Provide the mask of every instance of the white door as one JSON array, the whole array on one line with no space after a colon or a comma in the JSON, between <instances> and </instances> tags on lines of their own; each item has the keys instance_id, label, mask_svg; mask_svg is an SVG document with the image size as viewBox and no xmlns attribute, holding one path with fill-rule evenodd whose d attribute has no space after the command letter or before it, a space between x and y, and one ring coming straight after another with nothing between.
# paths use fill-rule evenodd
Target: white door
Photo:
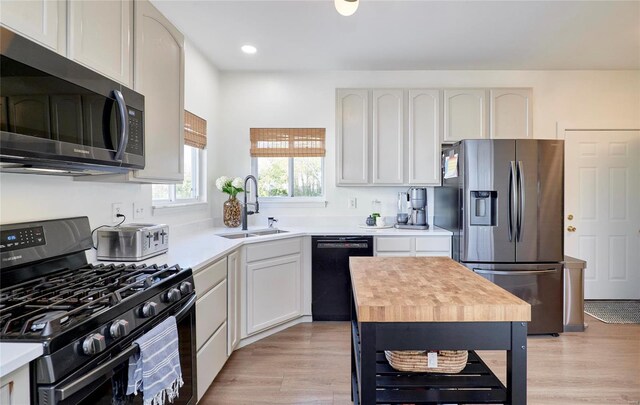
<instances>
[{"instance_id":1,"label":"white door","mask_svg":"<svg viewBox=\"0 0 640 405\"><path fill-rule=\"evenodd\" d=\"M363 184L368 184L368 169L369 109L368 89L336 89L336 125L337 147L336 168L338 185Z\"/></svg>"},{"instance_id":2,"label":"white door","mask_svg":"<svg viewBox=\"0 0 640 405\"><path fill-rule=\"evenodd\" d=\"M487 139L487 134L486 91L483 89L444 89L444 129L443 142L455 142L465 139Z\"/></svg>"},{"instance_id":3,"label":"white door","mask_svg":"<svg viewBox=\"0 0 640 405\"><path fill-rule=\"evenodd\" d=\"M440 185L440 153L441 149L440 140L440 91L436 89L410 89L408 93L408 106L409 112L408 134L409 174L408 181L409 185Z\"/></svg>"},{"instance_id":4,"label":"white door","mask_svg":"<svg viewBox=\"0 0 640 405\"><path fill-rule=\"evenodd\" d=\"M403 184L403 144L404 130L403 125L404 121L403 108L403 91L395 89L382 89L372 91L373 105L373 119L372 130L373 152L373 174L372 179L374 184Z\"/></svg>"},{"instance_id":5,"label":"white door","mask_svg":"<svg viewBox=\"0 0 640 405\"><path fill-rule=\"evenodd\" d=\"M585 273L585 299L640 299L640 131L567 131L565 149L566 158L565 167L566 176L565 191L565 254L586 260L587 266Z\"/></svg>"},{"instance_id":6,"label":"white door","mask_svg":"<svg viewBox=\"0 0 640 405\"><path fill-rule=\"evenodd\" d=\"M73 60L89 67L127 86L132 88L133 44L133 1L70 1L69 6L69 47L68 56Z\"/></svg>"}]
</instances>

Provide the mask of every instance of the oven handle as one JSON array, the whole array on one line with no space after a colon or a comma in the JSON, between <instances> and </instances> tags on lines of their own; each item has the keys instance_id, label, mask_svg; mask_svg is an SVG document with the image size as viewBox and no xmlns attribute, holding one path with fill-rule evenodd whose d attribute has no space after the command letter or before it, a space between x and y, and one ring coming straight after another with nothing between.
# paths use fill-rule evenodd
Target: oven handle
<instances>
[{"instance_id":1,"label":"oven handle","mask_svg":"<svg viewBox=\"0 0 640 405\"><path fill-rule=\"evenodd\" d=\"M187 312L188 312L195 303L197 296L194 294L185 304L174 316L178 322Z\"/></svg>"},{"instance_id":2,"label":"oven handle","mask_svg":"<svg viewBox=\"0 0 640 405\"><path fill-rule=\"evenodd\" d=\"M55 389L57 399L61 401L67 399L82 389L113 370L116 366L137 352L139 349L137 344L133 344L118 355L87 374L76 380L59 388Z\"/></svg>"},{"instance_id":3,"label":"oven handle","mask_svg":"<svg viewBox=\"0 0 640 405\"><path fill-rule=\"evenodd\" d=\"M67 399L79 391L113 370L118 365L128 358L136 353L139 349L138 345L134 343L115 357L100 365L94 370L78 379L63 386L55 389L57 399L60 401ZM195 293L174 316L178 320L184 316L193 306L197 298Z\"/></svg>"}]
</instances>

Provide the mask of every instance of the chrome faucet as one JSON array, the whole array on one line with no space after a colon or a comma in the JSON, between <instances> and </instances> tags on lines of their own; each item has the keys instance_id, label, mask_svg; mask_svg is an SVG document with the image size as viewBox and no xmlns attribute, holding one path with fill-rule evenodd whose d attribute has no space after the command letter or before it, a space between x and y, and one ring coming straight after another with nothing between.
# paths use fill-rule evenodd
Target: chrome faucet
<instances>
[{"instance_id":1,"label":"chrome faucet","mask_svg":"<svg viewBox=\"0 0 640 405\"><path fill-rule=\"evenodd\" d=\"M242 230L247 230L247 224L248 216L259 212L258 192L258 188L257 179L252 175L248 175L244 181L244 203L242 209ZM253 180L255 187L255 203L247 203L247 184L249 180ZM248 205L251 205L255 207L255 211L248 211Z\"/></svg>"}]
</instances>

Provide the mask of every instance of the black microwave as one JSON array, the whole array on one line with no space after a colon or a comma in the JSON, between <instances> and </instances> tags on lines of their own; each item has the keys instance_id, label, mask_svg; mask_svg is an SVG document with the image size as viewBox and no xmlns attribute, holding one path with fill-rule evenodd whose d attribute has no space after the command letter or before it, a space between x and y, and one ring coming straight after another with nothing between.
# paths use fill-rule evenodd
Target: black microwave
<instances>
[{"instance_id":1,"label":"black microwave","mask_svg":"<svg viewBox=\"0 0 640 405\"><path fill-rule=\"evenodd\" d=\"M144 168L145 163L144 126L144 96L120 84L4 28L0 28L0 171L11 172L75 175L97 174L107 172L118 173Z\"/></svg>"}]
</instances>

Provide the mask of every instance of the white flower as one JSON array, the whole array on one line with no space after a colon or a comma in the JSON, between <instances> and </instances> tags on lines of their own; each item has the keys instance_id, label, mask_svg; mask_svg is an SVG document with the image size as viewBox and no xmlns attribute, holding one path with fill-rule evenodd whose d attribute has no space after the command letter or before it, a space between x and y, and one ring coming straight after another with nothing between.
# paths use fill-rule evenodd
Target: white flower
<instances>
[{"instance_id":1,"label":"white flower","mask_svg":"<svg viewBox=\"0 0 640 405\"><path fill-rule=\"evenodd\" d=\"M242 188L243 186L243 181L240 177L236 177L232 182L232 186L236 188Z\"/></svg>"},{"instance_id":2,"label":"white flower","mask_svg":"<svg viewBox=\"0 0 640 405\"><path fill-rule=\"evenodd\" d=\"M218 178L215 183L217 188L218 188L221 192L224 186L229 180L230 179L225 176L222 176Z\"/></svg>"}]
</instances>

